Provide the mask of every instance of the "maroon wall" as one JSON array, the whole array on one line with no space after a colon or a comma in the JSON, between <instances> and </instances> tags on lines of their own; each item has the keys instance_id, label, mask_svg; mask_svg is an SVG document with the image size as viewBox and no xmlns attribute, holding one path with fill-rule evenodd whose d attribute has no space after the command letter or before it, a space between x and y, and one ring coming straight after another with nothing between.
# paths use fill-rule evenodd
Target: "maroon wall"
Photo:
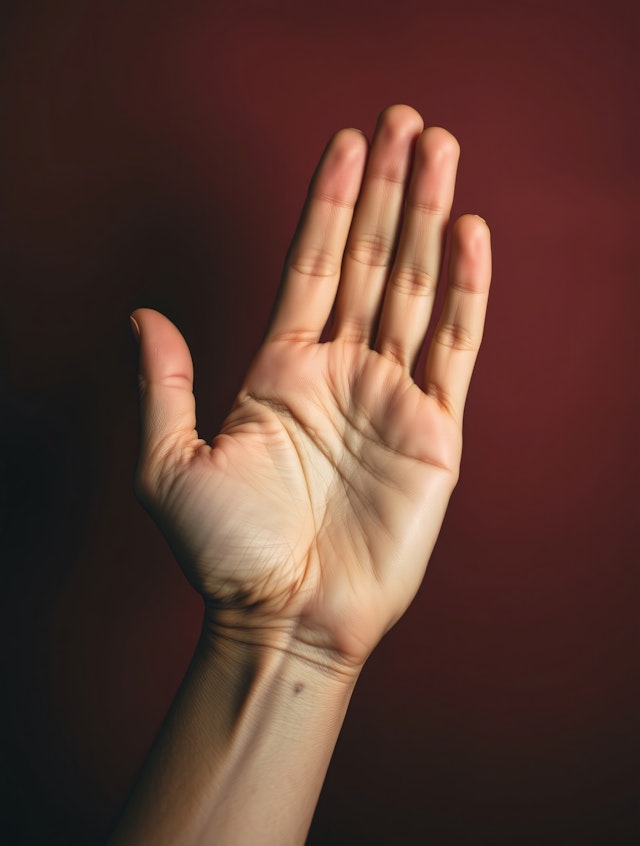
<instances>
[{"instance_id":1,"label":"maroon wall","mask_svg":"<svg viewBox=\"0 0 640 846\"><path fill-rule=\"evenodd\" d=\"M131 490L136 448L135 348L128 327L128 312L141 304L162 309L180 325L193 349L201 433L212 438L262 333L311 173L331 132L346 125L371 131L383 106L404 101L457 136L463 148L454 213L479 212L493 229L494 277L486 334L468 404L462 474L423 586L408 613L374 653L355 693L311 831L310 844L472 844L628 844L640 842L640 714L638 500L639 150L638 70L639 16L628 3L550 2L241 2L31 2L4 2L0 30L0 240L2 249L0 331L3 520L1 537L1 832L8 844L97 844L113 818L187 665L198 632L200 606Z\"/></svg>"}]
</instances>

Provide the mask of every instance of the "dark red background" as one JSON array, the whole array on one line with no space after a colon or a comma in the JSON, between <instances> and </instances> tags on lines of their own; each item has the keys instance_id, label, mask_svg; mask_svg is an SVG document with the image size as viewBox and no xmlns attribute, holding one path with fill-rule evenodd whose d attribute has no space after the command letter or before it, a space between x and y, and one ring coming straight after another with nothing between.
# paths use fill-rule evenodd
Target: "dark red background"
<instances>
[{"instance_id":1,"label":"dark red background","mask_svg":"<svg viewBox=\"0 0 640 846\"><path fill-rule=\"evenodd\" d=\"M94 844L103 838L161 721L190 657L199 629L200 607L160 536L131 493L137 434L134 349L127 314L140 304L162 309L183 329L195 358L200 433L212 438L262 334L311 173L331 133L346 125L372 132L379 110L395 101L412 104L428 123L447 126L463 146L454 213L479 212L493 229L494 277L486 334L468 404L462 472L422 589L407 614L374 653L356 689L308 841L319 844L630 844L640 842L640 718L638 488L639 167L638 67L639 17L629 3L440 2L108 2L3 3L0 70L2 482L2 678L0 783L2 843Z\"/></svg>"}]
</instances>

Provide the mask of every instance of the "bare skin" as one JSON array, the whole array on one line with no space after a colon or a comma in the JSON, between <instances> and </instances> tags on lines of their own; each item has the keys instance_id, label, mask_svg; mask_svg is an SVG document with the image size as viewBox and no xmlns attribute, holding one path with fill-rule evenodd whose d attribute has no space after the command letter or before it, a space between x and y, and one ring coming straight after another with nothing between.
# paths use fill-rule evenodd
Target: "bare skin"
<instances>
[{"instance_id":1,"label":"bare skin","mask_svg":"<svg viewBox=\"0 0 640 846\"><path fill-rule=\"evenodd\" d=\"M312 677L332 677L351 689L368 655L410 604L421 582L459 472L464 404L483 330L491 273L490 233L483 219L466 214L454 223L446 296L422 374L414 369L430 321L454 190L460 147L452 135L440 127L425 128L418 112L399 104L382 112L371 146L358 130L342 130L331 139L314 176L300 223L286 261L279 296L267 333L220 433L210 445L197 436L191 358L184 338L164 316L144 308L132 315L140 333L142 444L137 480L138 494L166 535L188 579L204 598L206 640L219 648L270 651L307 667ZM233 840L233 823L208 816L197 833L177 842L297 842L308 824L331 752L322 754L294 836L287 840L286 820L275 839ZM326 737L331 751L348 700L346 696ZM319 340L334 307L329 340ZM227 840L205 839L212 826Z\"/></svg>"}]
</instances>

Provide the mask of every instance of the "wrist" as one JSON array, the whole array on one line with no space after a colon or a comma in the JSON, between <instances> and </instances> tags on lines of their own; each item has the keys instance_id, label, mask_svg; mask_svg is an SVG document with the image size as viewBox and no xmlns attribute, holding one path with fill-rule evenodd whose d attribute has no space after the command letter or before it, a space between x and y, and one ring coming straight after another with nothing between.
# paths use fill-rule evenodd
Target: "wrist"
<instances>
[{"instance_id":1,"label":"wrist","mask_svg":"<svg viewBox=\"0 0 640 846\"><path fill-rule=\"evenodd\" d=\"M205 610L199 648L203 655L216 656L218 661L226 660L248 673L253 666L256 670L262 664L278 665L290 675L297 672L317 681L319 685L353 688L364 665L364 660L351 660L331 646L328 639L304 626L299 619L274 620L248 611L239 612L214 608L205 602Z\"/></svg>"},{"instance_id":2,"label":"wrist","mask_svg":"<svg viewBox=\"0 0 640 846\"><path fill-rule=\"evenodd\" d=\"M233 845L278 846L304 843L331 756L355 685L356 675L339 673L301 656L295 645L290 651L291 633L272 626L267 633L256 628L231 628L213 624L206 613L201 636L187 673L139 781L137 789L111 842L115 846L131 846L151 842L163 846L178 843L195 846L208 842Z\"/></svg>"},{"instance_id":3,"label":"wrist","mask_svg":"<svg viewBox=\"0 0 640 846\"><path fill-rule=\"evenodd\" d=\"M342 671L312 655L304 655L293 633L275 627L266 632L253 629L225 629L206 618L196 657L213 682L209 686L211 715L217 724L219 768L213 793L218 798L210 806L207 828L218 833L219 842L265 844L304 843L322 785L357 678L357 673Z\"/></svg>"}]
</instances>

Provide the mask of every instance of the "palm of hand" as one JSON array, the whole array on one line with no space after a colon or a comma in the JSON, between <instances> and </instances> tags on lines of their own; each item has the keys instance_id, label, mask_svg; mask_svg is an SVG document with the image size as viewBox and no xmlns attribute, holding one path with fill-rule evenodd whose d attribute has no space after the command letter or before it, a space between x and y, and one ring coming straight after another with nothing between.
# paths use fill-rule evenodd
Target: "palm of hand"
<instances>
[{"instance_id":1,"label":"palm of hand","mask_svg":"<svg viewBox=\"0 0 640 846\"><path fill-rule=\"evenodd\" d=\"M409 107L395 106L382 113L370 151L365 138L348 129L334 136L313 179L300 226L286 262L279 300L267 334L230 413L212 447L197 438L191 357L182 336L162 315L141 309L142 446L138 471L138 492L158 519L190 579L208 603L207 621L236 638L284 635L310 655L359 666L416 594L459 470L464 402L483 331L491 269L489 231L482 220L467 214L454 225L447 292L426 361L423 391L410 377L430 321L448 217L452 202L459 148L452 136L437 127L423 131L422 118ZM335 306L331 340L320 344L323 328Z\"/></svg>"},{"instance_id":2,"label":"palm of hand","mask_svg":"<svg viewBox=\"0 0 640 846\"><path fill-rule=\"evenodd\" d=\"M245 618L298 626L298 634L352 662L361 662L405 609L418 588L454 483L460 454L460 428L434 398L423 393L404 368L367 347L338 340L323 344L272 342L262 349L245 379L245 385L212 448L203 445L170 489L172 500L163 505L181 527L179 546L186 573L219 616L245 612Z\"/></svg>"}]
</instances>

